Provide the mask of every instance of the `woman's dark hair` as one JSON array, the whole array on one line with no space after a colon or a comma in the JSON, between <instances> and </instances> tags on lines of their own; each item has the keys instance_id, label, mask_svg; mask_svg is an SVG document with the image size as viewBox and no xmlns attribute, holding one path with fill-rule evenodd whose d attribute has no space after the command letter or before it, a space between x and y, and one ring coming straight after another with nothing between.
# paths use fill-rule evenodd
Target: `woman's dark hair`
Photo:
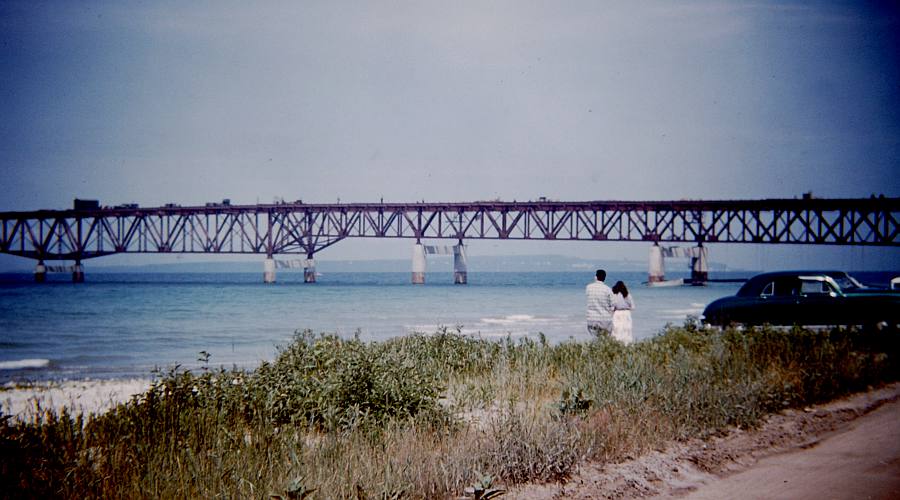
<instances>
[{"instance_id":1,"label":"woman's dark hair","mask_svg":"<svg viewBox=\"0 0 900 500\"><path fill-rule=\"evenodd\" d=\"M629 293L625 285L622 281L617 281L615 285L614 285L612 289L613 293L620 293L623 297L627 297Z\"/></svg>"}]
</instances>

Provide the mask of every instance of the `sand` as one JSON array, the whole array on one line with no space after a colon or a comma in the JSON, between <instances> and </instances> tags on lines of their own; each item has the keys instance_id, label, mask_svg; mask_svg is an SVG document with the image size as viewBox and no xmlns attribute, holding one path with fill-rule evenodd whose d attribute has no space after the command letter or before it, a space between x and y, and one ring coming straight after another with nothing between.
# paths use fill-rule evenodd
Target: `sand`
<instances>
[{"instance_id":1,"label":"sand","mask_svg":"<svg viewBox=\"0 0 900 500\"><path fill-rule=\"evenodd\" d=\"M900 401L893 401L850 423L845 430L828 437L811 447L765 457L748 469L701 486L684 498L693 500L731 498L762 499L874 499L891 499L900 497Z\"/></svg>"},{"instance_id":2,"label":"sand","mask_svg":"<svg viewBox=\"0 0 900 500\"><path fill-rule=\"evenodd\" d=\"M90 380L36 383L23 386L10 383L0 387L0 406L4 415L10 415L20 419L26 419L34 415L38 406L43 409L53 409L59 412L65 405L71 413L98 414L108 411L117 404L127 401L133 396L146 391L151 385L150 379L125 379L123 380Z\"/></svg>"}]
</instances>

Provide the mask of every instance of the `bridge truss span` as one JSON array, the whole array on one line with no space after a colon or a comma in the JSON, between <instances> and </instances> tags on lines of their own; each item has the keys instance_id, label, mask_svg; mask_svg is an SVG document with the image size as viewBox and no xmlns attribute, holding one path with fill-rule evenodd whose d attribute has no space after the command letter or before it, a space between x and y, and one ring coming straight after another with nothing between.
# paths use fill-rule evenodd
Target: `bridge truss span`
<instances>
[{"instance_id":1,"label":"bridge truss span","mask_svg":"<svg viewBox=\"0 0 900 500\"><path fill-rule=\"evenodd\" d=\"M169 253L302 254L310 256L346 238L453 239L616 241L641 241L685 243L749 243L884 246L900 246L900 198L867 198L863 199L796 199L717 201L474 202L468 203L287 204L202 207L106 208L90 210L47 210L0 213L0 252L41 260L80 260L118 253Z\"/></svg>"}]
</instances>

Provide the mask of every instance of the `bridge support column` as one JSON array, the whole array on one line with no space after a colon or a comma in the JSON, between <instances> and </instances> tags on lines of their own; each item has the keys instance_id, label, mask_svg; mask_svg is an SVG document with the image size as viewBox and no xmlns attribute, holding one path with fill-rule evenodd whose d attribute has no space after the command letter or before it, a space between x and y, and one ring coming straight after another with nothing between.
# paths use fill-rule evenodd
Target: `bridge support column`
<instances>
[{"instance_id":1,"label":"bridge support column","mask_svg":"<svg viewBox=\"0 0 900 500\"><path fill-rule=\"evenodd\" d=\"M411 280L412 284L424 284L425 282L426 263L425 248L419 241L414 245L412 257L412 273Z\"/></svg>"},{"instance_id":2,"label":"bridge support column","mask_svg":"<svg viewBox=\"0 0 900 500\"><path fill-rule=\"evenodd\" d=\"M467 284L467 258L464 245L460 242L459 244L453 247L454 263L454 284Z\"/></svg>"},{"instance_id":3,"label":"bridge support column","mask_svg":"<svg viewBox=\"0 0 900 500\"><path fill-rule=\"evenodd\" d=\"M657 283L665 280L664 263L664 258L662 248L657 244L655 244L650 248L649 261L648 283Z\"/></svg>"},{"instance_id":4,"label":"bridge support column","mask_svg":"<svg viewBox=\"0 0 900 500\"><path fill-rule=\"evenodd\" d=\"M306 260L304 266L304 283L316 283L316 271L315 262L314 258L310 255Z\"/></svg>"},{"instance_id":5,"label":"bridge support column","mask_svg":"<svg viewBox=\"0 0 900 500\"><path fill-rule=\"evenodd\" d=\"M696 286L701 285L705 285L708 280L708 249L701 244L693 249L691 261L691 283Z\"/></svg>"},{"instance_id":6,"label":"bridge support column","mask_svg":"<svg viewBox=\"0 0 900 500\"><path fill-rule=\"evenodd\" d=\"M47 271L44 263L41 259L36 266L34 272L34 278L36 283L42 283L46 281Z\"/></svg>"},{"instance_id":7,"label":"bridge support column","mask_svg":"<svg viewBox=\"0 0 900 500\"><path fill-rule=\"evenodd\" d=\"M80 283L84 282L84 270L83 266L80 261L81 260L76 260L73 267L72 278L73 283Z\"/></svg>"},{"instance_id":8,"label":"bridge support column","mask_svg":"<svg viewBox=\"0 0 900 500\"><path fill-rule=\"evenodd\" d=\"M272 256L268 256L264 261L264 277L263 275L264 283L276 283L276 266L274 258Z\"/></svg>"}]
</instances>

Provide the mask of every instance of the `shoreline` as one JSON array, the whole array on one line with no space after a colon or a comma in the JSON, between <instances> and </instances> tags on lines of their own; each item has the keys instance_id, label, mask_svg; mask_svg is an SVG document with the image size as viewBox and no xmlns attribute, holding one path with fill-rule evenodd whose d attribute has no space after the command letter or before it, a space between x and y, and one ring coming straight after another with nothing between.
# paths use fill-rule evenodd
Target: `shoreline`
<instances>
[{"instance_id":1,"label":"shoreline","mask_svg":"<svg viewBox=\"0 0 900 500\"><path fill-rule=\"evenodd\" d=\"M0 408L3 414L24 421L30 421L46 410L52 410L59 414L64 407L72 416L81 413L85 416L105 413L119 404L130 400L133 396L147 391L153 382L151 378L125 378L121 379L94 379L55 381L43 381L25 384L16 382L8 382L0 386Z\"/></svg>"}]
</instances>

